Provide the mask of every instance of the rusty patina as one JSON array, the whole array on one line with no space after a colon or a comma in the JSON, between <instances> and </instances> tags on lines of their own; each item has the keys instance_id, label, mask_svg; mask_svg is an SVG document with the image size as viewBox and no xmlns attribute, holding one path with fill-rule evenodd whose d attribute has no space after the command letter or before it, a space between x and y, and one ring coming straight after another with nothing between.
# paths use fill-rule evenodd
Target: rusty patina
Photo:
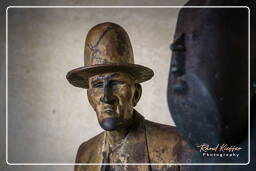
<instances>
[{"instance_id":1,"label":"rusty patina","mask_svg":"<svg viewBox=\"0 0 256 171\"><path fill-rule=\"evenodd\" d=\"M146 67L134 64L134 59L130 42L127 34L122 27L112 23L104 23L96 26L90 30L87 36L85 46L85 66L71 71L67 75L67 79L75 86L87 89L87 93L90 104L96 112L99 124L105 131L100 134L81 144L77 152L76 163L97 163L101 165L76 165L75 171L158 171L167 171L186 170L185 167L170 165L173 163L184 163L191 162L191 157L195 151L182 139L175 127L152 122L147 120L134 109L141 96L142 90L140 83L149 80L153 75L153 71ZM149 163L164 163L167 165L152 165ZM137 163L137 165L128 165L132 163ZM115 163L115 165L107 165L110 163Z\"/></svg>"}]
</instances>

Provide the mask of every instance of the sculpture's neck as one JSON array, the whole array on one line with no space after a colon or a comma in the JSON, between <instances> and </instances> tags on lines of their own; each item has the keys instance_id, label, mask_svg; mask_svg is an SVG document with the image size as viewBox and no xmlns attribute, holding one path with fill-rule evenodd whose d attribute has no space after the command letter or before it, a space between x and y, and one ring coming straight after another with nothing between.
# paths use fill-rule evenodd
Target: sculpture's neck
<instances>
[{"instance_id":1,"label":"sculpture's neck","mask_svg":"<svg viewBox=\"0 0 256 171\"><path fill-rule=\"evenodd\" d=\"M121 129L117 131L107 131L107 135L109 144L111 149L113 150L115 148L123 142L127 135L130 130L130 128L123 128L125 129Z\"/></svg>"},{"instance_id":2,"label":"sculpture's neck","mask_svg":"<svg viewBox=\"0 0 256 171\"><path fill-rule=\"evenodd\" d=\"M125 139L128 134L133 127L139 123L142 118L142 116L138 114L134 109L133 111L133 116L132 118L126 126L118 129L118 130L111 131L107 131L107 137L109 145L112 150L116 148L116 147L124 142Z\"/></svg>"}]
</instances>

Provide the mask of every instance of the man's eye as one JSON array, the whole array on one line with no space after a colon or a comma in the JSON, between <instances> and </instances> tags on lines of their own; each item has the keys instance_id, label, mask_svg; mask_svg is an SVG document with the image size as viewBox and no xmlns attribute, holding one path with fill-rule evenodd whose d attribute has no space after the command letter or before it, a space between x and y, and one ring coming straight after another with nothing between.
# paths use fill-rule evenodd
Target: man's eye
<instances>
[{"instance_id":1,"label":"man's eye","mask_svg":"<svg viewBox=\"0 0 256 171\"><path fill-rule=\"evenodd\" d=\"M93 86L93 88L102 88L103 87L103 83L101 82L97 82L99 83L94 83Z\"/></svg>"},{"instance_id":2,"label":"man's eye","mask_svg":"<svg viewBox=\"0 0 256 171\"><path fill-rule=\"evenodd\" d=\"M114 86L116 85L120 85L125 83L123 81L119 81L115 80L116 81L111 81L111 85L115 85Z\"/></svg>"}]
</instances>

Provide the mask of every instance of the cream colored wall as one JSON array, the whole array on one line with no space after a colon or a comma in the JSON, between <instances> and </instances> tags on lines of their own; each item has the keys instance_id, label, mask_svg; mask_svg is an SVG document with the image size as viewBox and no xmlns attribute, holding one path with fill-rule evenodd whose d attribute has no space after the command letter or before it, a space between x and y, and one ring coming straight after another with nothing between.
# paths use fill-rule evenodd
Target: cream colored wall
<instances>
[{"instance_id":1,"label":"cream colored wall","mask_svg":"<svg viewBox=\"0 0 256 171\"><path fill-rule=\"evenodd\" d=\"M154 70L155 76L149 81L142 84L143 90L142 97L136 108L145 118L152 121L170 125L174 125L168 109L166 95L167 83L170 61L171 52L168 47L172 40L177 18L178 9L133 9L119 9L115 8L103 9L87 9L83 8L71 9L46 9L10 8L8 11L8 36L9 45L8 58L8 129L9 162L27 163L58 163L62 162L73 163L75 159L76 151L79 145L84 141L89 139L102 131L98 124L95 113L90 106L87 99L85 90L74 87L69 84L65 77L68 71L83 65L83 59L84 39L89 29L96 24L107 21L114 22L124 27L130 37L133 48L135 59L135 63L144 65ZM72 170L72 166L54 166L55 170ZM50 167L40 166L41 170L46 170ZM32 165L25 170L34 170ZM3 169L10 170L15 170L9 167Z\"/></svg>"}]
</instances>

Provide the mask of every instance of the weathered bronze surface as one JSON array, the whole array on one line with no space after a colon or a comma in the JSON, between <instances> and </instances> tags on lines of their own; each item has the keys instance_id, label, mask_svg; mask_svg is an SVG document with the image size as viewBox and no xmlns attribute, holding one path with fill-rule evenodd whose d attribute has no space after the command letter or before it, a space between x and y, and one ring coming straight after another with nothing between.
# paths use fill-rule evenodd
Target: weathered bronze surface
<instances>
[{"instance_id":1,"label":"weathered bronze surface","mask_svg":"<svg viewBox=\"0 0 256 171\"><path fill-rule=\"evenodd\" d=\"M84 58L85 66L73 70L68 73L67 76L68 81L74 86L84 88L88 88L88 78L96 74L111 72L115 72L122 71L131 75L132 75L137 83L143 82L149 80L154 74L152 70L146 67L139 65L134 64L134 60L132 48L129 38L127 34L123 28L115 24L105 23L105 24L94 26L88 33L85 43Z\"/></svg>"},{"instance_id":2,"label":"weathered bronze surface","mask_svg":"<svg viewBox=\"0 0 256 171\"><path fill-rule=\"evenodd\" d=\"M179 166L170 166L166 165L162 166L138 165L129 165L125 166L121 164L138 163L181 163L179 162L187 163L192 161L190 159L193 152L190 147L186 144L177 132L176 128L165 125L159 124L145 120L141 115L134 111L134 118L135 122L125 137L118 142L119 143L112 147L111 138L117 138L111 135L115 132L106 131L84 143L80 146L77 154L76 163L118 163L122 165L106 166L104 167L115 170L134 170L138 171L143 170L149 171L150 170L179 170L184 170L186 169ZM100 170L105 166L76 166L75 171L88 170Z\"/></svg>"},{"instance_id":3,"label":"weathered bronze surface","mask_svg":"<svg viewBox=\"0 0 256 171\"><path fill-rule=\"evenodd\" d=\"M87 88L87 93L90 104L96 112L99 124L105 131L89 140L81 144L77 152L76 163L117 163L117 165L77 165L74 171L154 171L174 171L186 170L186 167L170 165L125 165L131 163L186 163L191 162L191 157L194 151L181 137L175 127L160 124L145 120L145 118L132 108L136 105L140 98L142 91L140 83L150 79L153 75L153 71L146 67L134 64L132 49L127 33L119 26L113 23L103 23L92 28L87 35L85 46L85 66L71 71L66 75L69 82L75 86L83 88Z\"/></svg>"}]
</instances>

